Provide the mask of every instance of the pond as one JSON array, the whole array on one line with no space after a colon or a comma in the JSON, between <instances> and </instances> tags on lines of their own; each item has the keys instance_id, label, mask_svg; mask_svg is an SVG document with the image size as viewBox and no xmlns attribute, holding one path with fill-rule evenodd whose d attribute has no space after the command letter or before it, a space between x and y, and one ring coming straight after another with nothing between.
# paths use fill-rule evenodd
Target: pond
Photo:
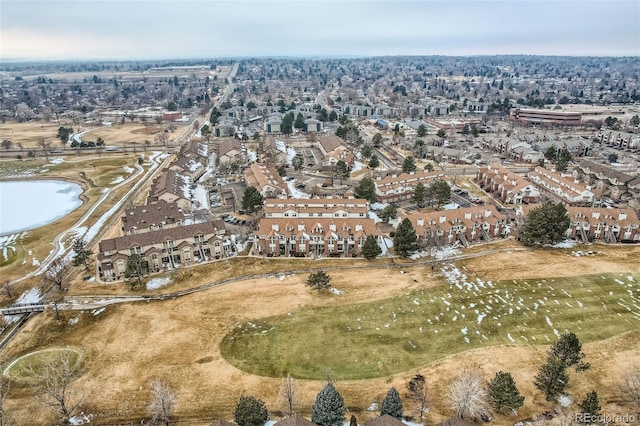
<instances>
[{"instance_id":1,"label":"pond","mask_svg":"<svg viewBox=\"0 0 640 426\"><path fill-rule=\"evenodd\" d=\"M79 197L83 190L78 184L56 180L44 180L30 181L0 181L0 236L35 228L51 223L65 216L80 206L82 202Z\"/></svg>"}]
</instances>

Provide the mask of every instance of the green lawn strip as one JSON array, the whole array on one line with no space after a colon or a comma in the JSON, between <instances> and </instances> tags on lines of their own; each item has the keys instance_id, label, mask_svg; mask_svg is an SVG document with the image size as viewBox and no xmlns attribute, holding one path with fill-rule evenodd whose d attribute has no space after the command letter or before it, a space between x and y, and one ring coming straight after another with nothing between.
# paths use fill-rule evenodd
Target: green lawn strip
<instances>
[{"instance_id":1,"label":"green lawn strip","mask_svg":"<svg viewBox=\"0 0 640 426\"><path fill-rule=\"evenodd\" d=\"M221 351L227 360L242 370L262 376L280 377L289 373L298 378L323 380L328 372L342 380L381 377L415 368L451 354L484 346L508 344L550 344L561 333L567 330L575 332L583 342L597 341L640 327L640 277L626 274L609 274L553 279L535 279L487 282L466 278L434 288L419 290L375 302L292 311L289 315L269 318L238 324L223 340Z\"/></svg>"}]
</instances>

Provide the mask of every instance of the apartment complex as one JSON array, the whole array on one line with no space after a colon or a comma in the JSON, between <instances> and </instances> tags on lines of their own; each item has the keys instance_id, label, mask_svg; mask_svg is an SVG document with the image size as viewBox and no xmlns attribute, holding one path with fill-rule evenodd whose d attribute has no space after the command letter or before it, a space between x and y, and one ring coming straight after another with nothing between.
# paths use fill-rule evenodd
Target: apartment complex
<instances>
[{"instance_id":1,"label":"apartment complex","mask_svg":"<svg viewBox=\"0 0 640 426\"><path fill-rule=\"evenodd\" d=\"M420 212L420 211L405 213L404 217L410 220L419 239L419 245L424 247L434 243L443 244L452 244L459 242L466 247L475 242L489 242L496 238L504 237L509 233L508 220L505 215L497 211L494 206L489 205L430 212Z\"/></svg>"},{"instance_id":2,"label":"apartment complex","mask_svg":"<svg viewBox=\"0 0 640 426\"><path fill-rule=\"evenodd\" d=\"M586 242L598 241L607 243L630 242L640 242L640 222L635 212L630 209L615 209L580 207L567 207L568 214L572 223L568 232L568 237Z\"/></svg>"},{"instance_id":3,"label":"apartment complex","mask_svg":"<svg viewBox=\"0 0 640 426\"><path fill-rule=\"evenodd\" d=\"M376 190L376 194L380 202L385 203L400 202L410 200L418 183L421 181L426 188L434 181L444 177L443 173L422 171L415 172L407 173L391 174L384 177L374 180Z\"/></svg>"},{"instance_id":4,"label":"apartment complex","mask_svg":"<svg viewBox=\"0 0 640 426\"><path fill-rule=\"evenodd\" d=\"M614 200L618 200L629 201L631 206L640 204L640 176L631 175L617 170L607 165L588 160L582 160L574 171L574 176L579 179L583 180L588 184L595 186L602 195L610 196Z\"/></svg>"},{"instance_id":5,"label":"apartment complex","mask_svg":"<svg viewBox=\"0 0 640 426\"><path fill-rule=\"evenodd\" d=\"M263 211L265 218L367 218L368 201L364 199L342 198L323 198L321 199L305 199L301 200L289 199L269 199L265 200Z\"/></svg>"},{"instance_id":6,"label":"apartment complex","mask_svg":"<svg viewBox=\"0 0 640 426\"><path fill-rule=\"evenodd\" d=\"M245 178L248 186L252 186L256 188L264 198L287 198L288 194L288 187L273 165L262 164L258 163L252 163L244 172Z\"/></svg>"},{"instance_id":7,"label":"apartment complex","mask_svg":"<svg viewBox=\"0 0 640 426\"><path fill-rule=\"evenodd\" d=\"M542 167L537 167L527 174L528 179L536 185L542 193L549 196L558 201L560 201L567 205L590 205L594 202L595 194L590 190L591 188L575 179L571 176L566 176L561 173L548 170Z\"/></svg>"},{"instance_id":8,"label":"apartment complex","mask_svg":"<svg viewBox=\"0 0 640 426\"><path fill-rule=\"evenodd\" d=\"M516 174L498 164L495 163L479 169L476 176L476 182L488 193L492 194L504 203L510 204L533 203L538 202L540 195L540 191L534 184L523 177Z\"/></svg>"},{"instance_id":9,"label":"apartment complex","mask_svg":"<svg viewBox=\"0 0 640 426\"><path fill-rule=\"evenodd\" d=\"M125 210L124 216L121 219L121 229L122 235L131 235L173 228L184 225L186 220L185 212L175 203L169 203L160 199L157 203L133 207Z\"/></svg>"}]
</instances>

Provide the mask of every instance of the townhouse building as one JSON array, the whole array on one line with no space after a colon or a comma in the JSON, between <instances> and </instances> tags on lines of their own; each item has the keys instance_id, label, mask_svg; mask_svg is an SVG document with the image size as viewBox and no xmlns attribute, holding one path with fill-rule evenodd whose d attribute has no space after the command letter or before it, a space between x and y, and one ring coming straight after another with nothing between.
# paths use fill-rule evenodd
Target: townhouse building
<instances>
[{"instance_id":1,"label":"townhouse building","mask_svg":"<svg viewBox=\"0 0 640 426\"><path fill-rule=\"evenodd\" d=\"M486 192L493 195L504 203L509 204L534 203L538 201L540 196L540 190L533 183L503 167L500 164L494 163L484 167L480 167L476 176L476 181L481 188Z\"/></svg>"},{"instance_id":2,"label":"townhouse building","mask_svg":"<svg viewBox=\"0 0 640 426\"><path fill-rule=\"evenodd\" d=\"M252 186L256 188L264 198L287 198L288 194L288 187L273 165L257 163L252 163L244 172L245 178L248 186Z\"/></svg>"},{"instance_id":3,"label":"townhouse building","mask_svg":"<svg viewBox=\"0 0 640 426\"><path fill-rule=\"evenodd\" d=\"M400 202L410 200L418 183L422 182L425 187L428 187L433 181L444 178L444 174L437 172L428 172L423 170L409 173L390 174L384 177L375 179L374 182L376 189L376 194L380 202L385 203Z\"/></svg>"},{"instance_id":4,"label":"townhouse building","mask_svg":"<svg viewBox=\"0 0 640 426\"><path fill-rule=\"evenodd\" d=\"M595 194L591 191L589 186L573 178L571 175L567 176L559 172L551 171L545 168L538 166L527 174L527 178L537 186L543 194L547 195L555 200L563 202L566 205L592 205L595 199Z\"/></svg>"},{"instance_id":5,"label":"townhouse building","mask_svg":"<svg viewBox=\"0 0 640 426\"><path fill-rule=\"evenodd\" d=\"M121 219L121 235L132 235L172 228L184 225L187 219L183 210L175 203L169 203L161 199L157 203L138 206L126 209Z\"/></svg>"},{"instance_id":6,"label":"townhouse building","mask_svg":"<svg viewBox=\"0 0 640 426\"><path fill-rule=\"evenodd\" d=\"M127 235L120 237L102 240L99 244L97 259L97 274L104 282L124 279L128 257L133 254L138 254L147 262L149 273L153 273L176 268L189 263L202 262L236 255L235 248L229 239L225 237L226 231L223 221L211 221L202 223Z\"/></svg>"},{"instance_id":7,"label":"townhouse building","mask_svg":"<svg viewBox=\"0 0 640 426\"><path fill-rule=\"evenodd\" d=\"M640 199L640 175L633 175L621 172L607 165L584 159L580 162L574 170L573 174L575 178L583 180L587 184L592 185L599 190L603 196L608 196L614 200L629 201L631 206L638 206Z\"/></svg>"},{"instance_id":8,"label":"townhouse building","mask_svg":"<svg viewBox=\"0 0 640 426\"><path fill-rule=\"evenodd\" d=\"M636 243L640 242L640 221L635 212L631 209L620 209L577 207L569 206L567 210L571 223L568 233L568 237L574 239L587 243L596 241L610 243L631 242Z\"/></svg>"},{"instance_id":9,"label":"townhouse building","mask_svg":"<svg viewBox=\"0 0 640 426\"><path fill-rule=\"evenodd\" d=\"M153 181L147 199L147 204L152 204L161 201L177 204L179 208L186 210L190 209L192 204L190 198L189 187L191 183L189 177L180 174L174 170L168 169L164 169Z\"/></svg>"},{"instance_id":10,"label":"townhouse building","mask_svg":"<svg viewBox=\"0 0 640 426\"><path fill-rule=\"evenodd\" d=\"M416 211L403 213L404 217L410 220L418 237L418 242L421 247L428 247L434 244L453 244L458 242L467 247L471 244L479 242L489 242L494 239L504 237L509 234L508 218L497 210L492 204L487 206L475 206L450 210L427 212Z\"/></svg>"}]
</instances>

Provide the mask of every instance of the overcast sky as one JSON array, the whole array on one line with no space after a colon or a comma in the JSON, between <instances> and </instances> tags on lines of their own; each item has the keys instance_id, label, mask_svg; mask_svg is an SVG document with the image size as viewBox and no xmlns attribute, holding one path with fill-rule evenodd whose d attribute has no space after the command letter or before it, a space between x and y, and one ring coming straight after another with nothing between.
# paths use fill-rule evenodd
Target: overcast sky
<instances>
[{"instance_id":1,"label":"overcast sky","mask_svg":"<svg viewBox=\"0 0 640 426\"><path fill-rule=\"evenodd\" d=\"M284 1L262 0L177 0L169 1L147 0L95 0L69 1L47 0L0 0L0 59L146 59L232 57L243 56L308 56L450 55L517 54L624 56L640 56L640 0L587 0L575 1L553 0L415 0L411 1L397 0L296 0Z\"/></svg>"}]
</instances>

